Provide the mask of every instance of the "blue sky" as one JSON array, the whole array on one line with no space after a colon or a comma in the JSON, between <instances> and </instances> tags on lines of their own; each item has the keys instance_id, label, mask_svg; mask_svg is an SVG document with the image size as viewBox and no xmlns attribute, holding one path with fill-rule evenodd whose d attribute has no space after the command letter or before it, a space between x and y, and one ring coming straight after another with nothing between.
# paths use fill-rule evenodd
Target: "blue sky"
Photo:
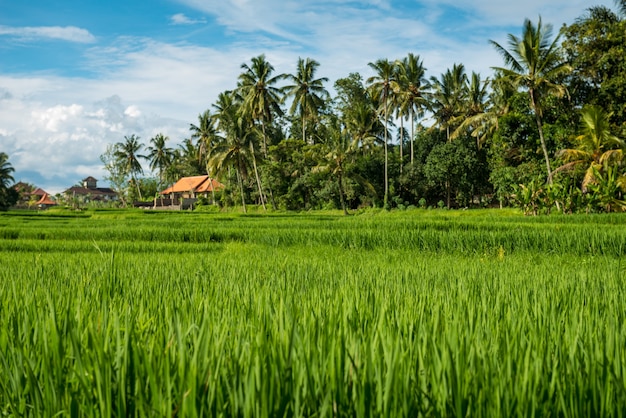
<instances>
[{"instance_id":1,"label":"blue sky","mask_svg":"<svg viewBox=\"0 0 626 418\"><path fill-rule=\"evenodd\" d=\"M33 183L54 194L60 192L90 175L102 180L105 173L99 158L109 144L122 141L125 135L137 134L144 143L159 132L171 137L170 145L175 146L188 136L188 125L196 122L198 114L210 107L220 92L235 87L241 64L263 53L279 73L293 73L298 57L310 57L320 61L319 76L329 77L328 89L336 79L355 71L369 77L368 63L380 58L399 59L411 52L421 55L429 77L438 76L455 63L463 63L468 72L475 71L486 77L491 74L490 67L503 64L487 40L492 39L504 44L508 33L519 34L525 17L536 21L539 15L558 30L562 24L572 22L594 4L613 7L613 0L528 0L523 2L498 0L188 0L0 0L0 151L8 153L16 181Z\"/></svg>"}]
</instances>

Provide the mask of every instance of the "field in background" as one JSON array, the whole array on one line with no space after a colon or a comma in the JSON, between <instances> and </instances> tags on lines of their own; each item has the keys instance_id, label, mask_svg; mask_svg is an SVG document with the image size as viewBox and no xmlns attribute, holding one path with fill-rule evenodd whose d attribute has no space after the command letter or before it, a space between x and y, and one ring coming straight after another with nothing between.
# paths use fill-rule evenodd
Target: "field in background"
<instances>
[{"instance_id":1,"label":"field in background","mask_svg":"<svg viewBox=\"0 0 626 418\"><path fill-rule=\"evenodd\" d=\"M619 415L626 411L626 220L623 215L528 217L500 211L367 213L351 217L323 214L248 216L225 214L96 211L77 215L13 212L0 215L0 408L1 415L188 416L410 416Z\"/></svg>"}]
</instances>

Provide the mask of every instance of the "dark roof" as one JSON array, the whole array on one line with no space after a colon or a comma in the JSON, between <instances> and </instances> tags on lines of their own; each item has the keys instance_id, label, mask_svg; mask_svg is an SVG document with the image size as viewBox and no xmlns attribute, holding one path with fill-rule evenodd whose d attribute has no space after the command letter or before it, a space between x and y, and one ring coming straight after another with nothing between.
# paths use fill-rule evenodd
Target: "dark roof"
<instances>
[{"instance_id":1,"label":"dark roof","mask_svg":"<svg viewBox=\"0 0 626 418\"><path fill-rule=\"evenodd\" d=\"M89 182L96 181L98 180L91 176L89 176L87 177L81 181L85 181L84 182L86 181Z\"/></svg>"},{"instance_id":2,"label":"dark roof","mask_svg":"<svg viewBox=\"0 0 626 418\"><path fill-rule=\"evenodd\" d=\"M95 188L91 189L80 186L73 186L63 192L66 194L89 195L95 196L98 195L118 195L115 191L109 188Z\"/></svg>"}]
</instances>

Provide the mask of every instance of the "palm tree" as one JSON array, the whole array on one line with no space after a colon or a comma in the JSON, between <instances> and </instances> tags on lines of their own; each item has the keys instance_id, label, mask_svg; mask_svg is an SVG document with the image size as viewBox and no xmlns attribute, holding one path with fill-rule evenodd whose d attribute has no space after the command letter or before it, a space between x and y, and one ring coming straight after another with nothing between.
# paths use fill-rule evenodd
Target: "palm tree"
<instances>
[{"instance_id":1,"label":"palm tree","mask_svg":"<svg viewBox=\"0 0 626 418\"><path fill-rule=\"evenodd\" d=\"M266 210L264 194L258 170L256 156L257 152L254 145L257 138L257 131L253 126L252 119L242 115L241 108L243 104L236 92L225 92L218 95L218 100L214 106L219 111L216 115L219 130L223 135L222 140L216 142L210 153L211 155L207 167L217 173L221 173L225 167L235 167L242 200L243 209L246 213L245 199L243 189L243 180L247 179L248 167L251 161L254 172L262 208Z\"/></svg>"},{"instance_id":2,"label":"palm tree","mask_svg":"<svg viewBox=\"0 0 626 418\"><path fill-rule=\"evenodd\" d=\"M15 188L11 188L10 185L15 182L11 173L13 173L14 169L8 160L8 156L5 152L0 152L0 210L5 210L14 204L19 200L19 193Z\"/></svg>"},{"instance_id":3,"label":"palm tree","mask_svg":"<svg viewBox=\"0 0 626 418\"><path fill-rule=\"evenodd\" d=\"M498 125L498 118L508 112L509 105L510 91L504 83L500 82L491 83L488 79L483 81L478 73L473 72L471 76L470 81L466 86L465 101L463 113L456 118L453 123L460 123L450 136L451 141L463 134L468 133L476 139L477 148L479 149L489 136L493 134ZM491 92L487 91L490 85L492 89Z\"/></svg>"},{"instance_id":4,"label":"palm tree","mask_svg":"<svg viewBox=\"0 0 626 418\"><path fill-rule=\"evenodd\" d=\"M559 77L569 72L571 68L566 62L562 60L558 45L560 33L550 42L552 35L552 25L543 25L540 17L536 27L529 19L525 20L521 39L514 35L509 34L508 50L493 40L490 41L503 58L508 68L495 67L499 71L516 87L523 87L528 91L531 109L534 113L546 165L548 183L552 184L552 173L548 151L543 130L543 117L541 103L543 96L551 94L559 98L566 94L566 88L558 83Z\"/></svg>"},{"instance_id":5,"label":"palm tree","mask_svg":"<svg viewBox=\"0 0 626 418\"><path fill-rule=\"evenodd\" d=\"M166 146L166 143L170 138L160 133L149 140L152 145L147 147L148 153L146 157L150 164L150 169L153 171L158 170L159 176L159 189L164 182L164 173L172 162L174 158L174 150Z\"/></svg>"},{"instance_id":6,"label":"palm tree","mask_svg":"<svg viewBox=\"0 0 626 418\"><path fill-rule=\"evenodd\" d=\"M299 113L301 117L302 127L302 139L306 143L306 124L307 120L315 120L318 116L319 110L329 97L328 91L324 88L323 83L329 80L325 77L315 79L316 70L319 66L318 62L309 58L305 60L299 57L297 65L297 70L295 75L288 75L285 77L293 83L284 87L285 97L293 97L293 101L288 113L292 114Z\"/></svg>"},{"instance_id":7,"label":"palm tree","mask_svg":"<svg viewBox=\"0 0 626 418\"><path fill-rule=\"evenodd\" d=\"M191 131L191 139L197 140L198 160L202 166L206 166L206 160L208 160L208 154L212 148L213 144L217 136L217 131L215 127L215 119L211 114L210 110L206 109L203 113L198 115L198 125L190 124L189 130Z\"/></svg>"},{"instance_id":8,"label":"palm tree","mask_svg":"<svg viewBox=\"0 0 626 418\"><path fill-rule=\"evenodd\" d=\"M451 128L454 123L458 121L458 116L462 113L467 89L467 76L465 72L465 68L463 64L454 64L452 69L448 69L438 80L435 76L431 77L431 101L430 106L437 123L436 124L440 129L446 131L446 138L448 142L451 141Z\"/></svg>"},{"instance_id":9,"label":"palm tree","mask_svg":"<svg viewBox=\"0 0 626 418\"><path fill-rule=\"evenodd\" d=\"M273 76L274 68L265 58L263 54L251 59L251 65L243 63L240 67L245 70L239 77L238 90L243 100L241 111L250 115L253 120L260 122L262 128L263 140L263 153L267 157L267 145L266 124L272 122L274 114L280 115L284 114L280 106L281 100L281 90L275 84L286 76L283 74Z\"/></svg>"},{"instance_id":10,"label":"palm tree","mask_svg":"<svg viewBox=\"0 0 626 418\"><path fill-rule=\"evenodd\" d=\"M421 116L427 104L427 102L424 96L425 88L428 84L424 74L426 70L419 56L409 52L408 56L397 62L398 72L398 95L400 96L399 107L401 114L409 113L411 128L410 157L411 164L413 164L414 158L415 120L415 116Z\"/></svg>"},{"instance_id":11,"label":"palm tree","mask_svg":"<svg viewBox=\"0 0 626 418\"><path fill-rule=\"evenodd\" d=\"M344 122L346 130L350 135L357 148L360 147L365 153L365 150L372 149L379 140L377 133L377 126L379 122L376 114L376 110L370 104L362 102L357 102L351 109L349 116L345 118Z\"/></svg>"},{"instance_id":12,"label":"palm tree","mask_svg":"<svg viewBox=\"0 0 626 418\"><path fill-rule=\"evenodd\" d=\"M5 152L0 152L0 188L7 188L15 181L11 173L13 173L14 169L8 160L8 156Z\"/></svg>"},{"instance_id":13,"label":"palm tree","mask_svg":"<svg viewBox=\"0 0 626 418\"><path fill-rule=\"evenodd\" d=\"M581 112L581 120L580 135L575 138L576 148L562 150L557 154L566 162L554 172L571 170L579 166L587 167L582 184L582 191L586 192L588 185L597 183L597 175L607 170L611 166L617 166L623 161L626 148L626 143L611 133L610 122L611 114L607 114L601 107L592 105L584 107Z\"/></svg>"},{"instance_id":14,"label":"palm tree","mask_svg":"<svg viewBox=\"0 0 626 418\"><path fill-rule=\"evenodd\" d=\"M368 64L376 74L366 80L375 95L382 103L383 108L384 130L384 155L385 159L384 168L384 207L388 209L388 191L389 187L388 176L388 129L389 109L390 97L396 88L397 76L396 64L386 59L380 59L376 61Z\"/></svg>"},{"instance_id":15,"label":"palm tree","mask_svg":"<svg viewBox=\"0 0 626 418\"><path fill-rule=\"evenodd\" d=\"M131 178L137 189L140 201L142 198L140 189L136 178L136 174L142 174L143 170L138 158L144 158L146 157L137 153L142 149L143 145L139 141L139 137L133 134L130 136L124 136L124 142L119 142L115 145L116 149L114 156L118 161L120 163L124 173L131 176Z\"/></svg>"}]
</instances>

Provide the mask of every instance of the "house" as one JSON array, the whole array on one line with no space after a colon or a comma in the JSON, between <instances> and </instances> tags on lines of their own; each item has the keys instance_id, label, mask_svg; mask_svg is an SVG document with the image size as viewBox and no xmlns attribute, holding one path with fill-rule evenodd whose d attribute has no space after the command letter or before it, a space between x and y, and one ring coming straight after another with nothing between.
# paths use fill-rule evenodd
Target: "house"
<instances>
[{"instance_id":1,"label":"house","mask_svg":"<svg viewBox=\"0 0 626 418\"><path fill-rule=\"evenodd\" d=\"M55 206L57 205L56 201L52 200L49 195L49 194L44 192L44 195L35 203L38 208L41 209L46 209L50 207Z\"/></svg>"},{"instance_id":2,"label":"house","mask_svg":"<svg viewBox=\"0 0 626 418\"><path fill-rule=\"evenodd\" d=\"M105 188L97 187L97 181L94 177L90 176L82 180L82 186L73 186L63 192L67 198L77 198L85 202L96 201L116 201L118 197L117 193L113 190L109 188Z\"/></svg>"},{"instance_id":3,"label":"house","mask_svg":"<svg viewBox=\"0 0 626 418\"><path fill-rule=\"evenodd\" d=\"M35 207L42 209L57 205L57 203L45 190L30 184L22 182L17 182L14 187L19 194L19 199L16 205L17 208L30 208Z\"/></svg>"},{"instance_id":4,"label":"house","mask_svg":"<svg viewBox=\"0 0 626 418\"><path fill-rule=\"evenodd\" d=\"M182 209L191 208L198 198L203 197L208 198L212 198L213 193L224 189L224 185L207 175L200 176L183 177L170 187L160 192L162 199L155 199L155 206L178 206Z\"/></svg>"}]
</instances>

